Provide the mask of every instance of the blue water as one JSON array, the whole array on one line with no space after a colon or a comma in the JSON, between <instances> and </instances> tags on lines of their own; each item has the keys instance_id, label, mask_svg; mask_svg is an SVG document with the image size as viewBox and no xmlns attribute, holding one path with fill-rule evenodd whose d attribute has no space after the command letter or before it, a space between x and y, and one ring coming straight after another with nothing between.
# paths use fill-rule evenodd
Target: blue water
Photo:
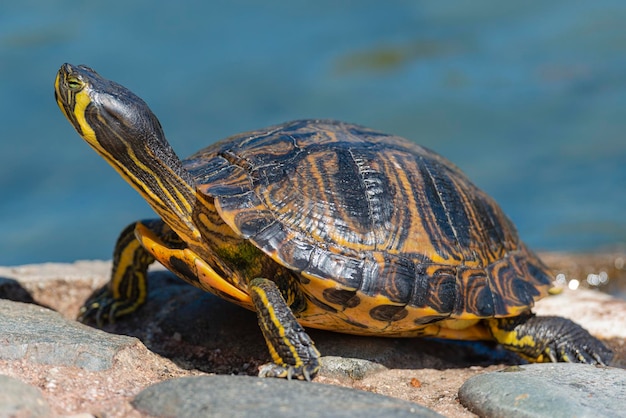
<instances>
[{"instance_id":1,"label":"blue water","mask_svg":"<svg viewBox=\"0 0 626 418\"><path fill-rule=\"evenodd\" d=\"M626 4L622 1L483 2L383 1L153 1L111 0L95 2L28 0L0 3L0 261L2 265L109 257L118 231L133 219L151 217L153 212L131 188L79 138L57 108L53 98L53 78L62 62L84 63L140 94L158 115L174 148L182 157L228 134L298 118L325 117L350 121L405 136L438 151L461 167L478 185L494 196L517 225L523 239L534 248L553 250L596 250L626 243L626 28Z\"/></svg>"}]
</instances>

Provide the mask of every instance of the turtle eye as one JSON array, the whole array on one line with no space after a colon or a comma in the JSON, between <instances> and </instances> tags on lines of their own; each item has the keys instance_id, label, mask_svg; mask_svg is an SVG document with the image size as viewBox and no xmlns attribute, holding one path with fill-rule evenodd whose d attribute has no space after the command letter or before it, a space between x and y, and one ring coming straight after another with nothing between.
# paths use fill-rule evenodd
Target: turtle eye
<instances>
[{"instance_id":1,"label":"turtle eye","mask_svg":"<svg viewBox=\"0 0 626 418\"><path fill-rule=\"evenodd\" d=\"M76 91L80 90L83 86L83 82L76 77L72 76L69 76L66 80L67 85L71 90Z\"/></svg>"}]
</instances>

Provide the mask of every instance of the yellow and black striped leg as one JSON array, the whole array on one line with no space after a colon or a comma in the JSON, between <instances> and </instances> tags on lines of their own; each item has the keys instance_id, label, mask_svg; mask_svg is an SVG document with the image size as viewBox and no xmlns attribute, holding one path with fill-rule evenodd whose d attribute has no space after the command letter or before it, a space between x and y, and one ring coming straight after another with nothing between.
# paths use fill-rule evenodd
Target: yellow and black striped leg
<instances>
[{"instance_id":1,"label":"yellow and black striped leg","mask_svg":"<svg viewBox=\"0 0 626 418\"><path fill-rule=\"evenodd\" d=\"M121 233L116 243L113 256L112 274L110 282L92 295L80 310L78 320L82 322L88 322L95 321L98 326L102 326L106 322L113 323L115 319L133 312L144 303L147 295L147 268L155 260L153 256L145 250L135 236L135 229L138 224L145 226L154 231L162 232L169 228L160 220L154 220L138 221L126 227Z\"/></svg>"},{"instance_id":2,"label":"yellow and black striped leg","mask_svg":"<svg viewBox=\"0 0 626 418\"><path fill-rule=\"evenodd\" d=\"M260 278L250 281L250 294L257 312L260 327L267 343L273 362L262 366L259 373L259 377L266 377L297 378L303 380L311 380L319 369L319 359L320 355L313 342L304 329L297 321L293 313L284 299L278 286L270 280Z\"/></svg>"},{"instance_id":3,"label":"yellow and black striped leg","mask_svg":"<svg viewBox=\"0 0 626 418\"><path fill-rule=\"evenodd\" d=\"M539 317L529 313L520 316L508 318L500 318L487 320L490 330L495 339L506 348L516 352L528 360L534 362L575 362L593 364L608 365L612 358L613 354L603 343L591 335L583 328L570 320L559 317Z\"/></svg>"}]
</instances>

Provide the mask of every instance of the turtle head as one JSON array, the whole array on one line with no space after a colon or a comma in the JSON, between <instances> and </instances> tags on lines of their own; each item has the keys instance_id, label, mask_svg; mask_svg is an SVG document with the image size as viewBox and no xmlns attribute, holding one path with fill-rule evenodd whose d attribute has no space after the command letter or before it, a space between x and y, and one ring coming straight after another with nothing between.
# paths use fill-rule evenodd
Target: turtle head
<instances>
[{"instance_id":1,"label":"turtle head","mask_svg":"<svg viewBox=\"0 0 626 418\"><path fill-rule=\"evenodd\" d=\"M126 88L117 83L102 77L91 68L81 65L62 64L55 81L55 95L57 103L66 117L82 138L111 164L151 205L176 231L181 232L172 224L188 218L195 196L194 181L167 141L159 121L143 100Z\"/></svg>"},{"instance_id":2,"label":"turtle head","mask_svg":"<svg viewBox=\"0 0 626 418\"><path fill-rule=\"evenodd\" d=\"M125 87L102 77L92 69L83 65L75 66L65 63L60 69L55 80L55 94L56 100L63 113L79 134L99 153L114 165L121 163L127 165L132 163L129 159L135 157L141 160L143 155L150 158L162 158L166 164L171 163L172 156L178 159L166 140L160 123L145 102Z\"/></svg>"}]
</instances>

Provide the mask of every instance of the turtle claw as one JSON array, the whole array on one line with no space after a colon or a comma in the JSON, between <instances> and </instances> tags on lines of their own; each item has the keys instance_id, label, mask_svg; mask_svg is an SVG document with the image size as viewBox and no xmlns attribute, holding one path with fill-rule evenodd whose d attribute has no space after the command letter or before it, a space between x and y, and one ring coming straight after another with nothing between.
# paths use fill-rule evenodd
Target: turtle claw
<instances>
[{"instance_id":1,"label":"turtle claw","mask_svg":"<svg viewBox=\"0 0 626 418\"><path fill-rule=\"evenodd\" d=\"M119 300L114 298L110 290L105 286L92 295L84 305L80 308L77 320L83 323L95 323L97 327L101 328L106 324L113 324L116 318L124 315L130 311L136 309L135 303L131 301Z\"/></svg>"},{"instance_id":2,"label":"turtle claw","mask_svg":"<svg viewBox=\"0 0 626 418\"><path fill-rule=\"evenodd\" d=\"M108 309L100 303L95 301L88 305L81 307L77 320L80 322L87 324L90 323L95 323L98 328L102 328L105 324L110 323L115 323L110 313L111 310Z\"/></svg>"},{"instance_id":3,"label":"turtle claw","mask_svg":"<svg viewBox=\"0 0 626 418\"><path fill-rule=\"evenodd\" d=\"M90 323L95 322L98 327L102 327L105 322L108 322L109 316L107 312L110 306L114 305L114 300L105 285L105 287L99 290L90 297L80 309L77 319L79 322L86 323Z\"/></svg>"},{"instance_id":4,"label":"turtle claw","mask_svg":"<svg viewBox=\"0 0 626 418\"><path fill-rule=\"evenodd\" d=\"M260 367L258 376L263 378L268 377L285 378L288 380L296 379L310 381L314 378L320 368L316 364L294 367L296 366L283 366L273 363L268 363Z\"/></svg>"},{"instance_id":5,"label":"turtle claw","mask_svg":"<svg viewBox=\"0 0 626 418\"><path fill-rule=\"evenodd\" d=\"M561 340L555 340L550 345L545 348L544 352L551 362L574 362L595 365L608 366L613 356L612 352L599 341L592 337L588 338L584 335L579 335L577 339L573 340L565 338Z\"/></svg>"},{"instance_id":6,"label":"turtle claw","mask_svg":"<svg viewBox=\"0 0 626 418\"><path fill-rule=\"evenodd\" d=\"M603 357L596 353L593 353L593 358L596 360L597 364L604 366L609 366L613 357L613 353L607 349L606 349L603 355L607 360L605 364Z\"/></svg>"}]
</instances>

